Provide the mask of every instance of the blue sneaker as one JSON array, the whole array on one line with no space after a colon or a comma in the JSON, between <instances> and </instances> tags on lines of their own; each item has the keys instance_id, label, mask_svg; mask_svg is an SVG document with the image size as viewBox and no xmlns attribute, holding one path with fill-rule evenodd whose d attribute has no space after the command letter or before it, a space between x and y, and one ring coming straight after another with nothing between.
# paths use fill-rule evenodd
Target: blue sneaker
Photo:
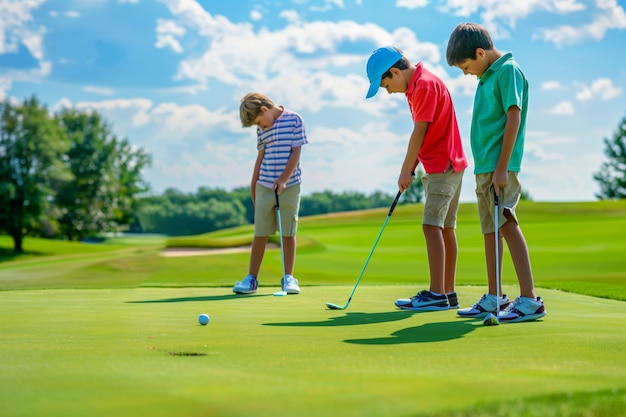
<instances>
[{"instance_id":1,"label":"blue sneaker","mask_svg":"<svg viewBox=\"0 0 626 417\"><path fill-rule=\"evenodd\" d=\"M233 292L239 294L249 294L256 293L258 287L258 283L257 278L250 275L248 275L241 281L237 281L233 288Z\"/></svg>"},{"instance_id":2,"label":"blue sneaker","mask_svg":"<svg viewBox=\"0 0 626 417\"><path fill-rule=\"evenodd\" d=\"M409 299L400 299L396 300L395 304L398 308L407 310L418 311L433 311L448 310L450 307L448 301L448 297L444 294L440 295L436 295L427 290L424 290Z\"/></svg>"}]
</instances>

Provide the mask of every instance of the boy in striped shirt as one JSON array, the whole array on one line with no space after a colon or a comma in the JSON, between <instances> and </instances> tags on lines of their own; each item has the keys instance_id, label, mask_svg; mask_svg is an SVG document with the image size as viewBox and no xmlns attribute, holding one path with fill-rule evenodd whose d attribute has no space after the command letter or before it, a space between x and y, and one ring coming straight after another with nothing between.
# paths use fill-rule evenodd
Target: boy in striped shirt
<instances>
[{"instance_id":1,"label":"boy in striped shirt","mask_svg":"<svg viewBox=\"0 0 626 417\"><path fill-rule=\"evenodd\" d=\"M241 99L240 116L243 127L257 126L257 145L258 153L251 181L251 194L255 209L254 222L254 235L251 250L248 274L244 279L233 286L233 293L246 294L256 293L258 286L258 275L269 236L275 233L277 228L276 195L278 193L281 214L282 242L285 274L281 281L282 290L289 294L299 294L300 290L297 279L293 276L296 250L296 236L300 198L301 171L300 166L301 147L308 142L303 122L300 115L281 106L275 106L272 100L260 93L249 93Z\"/></svg>"}]
</instances>

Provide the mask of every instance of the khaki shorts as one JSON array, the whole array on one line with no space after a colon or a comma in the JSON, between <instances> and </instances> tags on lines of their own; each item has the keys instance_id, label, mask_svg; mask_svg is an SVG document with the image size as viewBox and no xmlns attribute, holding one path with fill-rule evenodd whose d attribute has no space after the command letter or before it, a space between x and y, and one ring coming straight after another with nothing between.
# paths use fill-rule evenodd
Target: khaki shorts
<instances>
[{"instance_id":1,"label":"khaki shorts","mask_svg":"<svg viewBox=\"0 0 626 417\"><path fill-rule=\"evenodd\" d=\"M483 234L492 233L495 231L494 224L494 190L492 180L494 173L476 174L476 191L481 229ZM508 220L504 215L505 209L509 212L516 223L518 222L515 209L519 201L522 191L517 172L508 172L507 186L500 190L499 197L498 228L502 227Z\"/></svg>"},{"instance_id":2,"label":"khaki shorts","mask_svg":"<svg viewBox=\"0 0 626 417\"><path fill-rule=\"evenodd\" d=\"M256 192L255 210L254 217L254 235L261 237L269 236L275 234L278 227L276 205L276 198L274 190L263 186L257 183L255 188ZM283 190L278 196L279 200L282 230L283 237L292 237L296 235L298 220L298 216L300 201L300 185L298 184Z\"/></svg>"},{"instance_id":3,"label":"khaki shorts","mask_svg":"<svg viewBox=\"0 0 626 417\"><path fill-rule=\"evenodd\" d=\"M424 187L425 201L423 217L422 223L443 228L455 228L456 224L459 201L463 175L464 171L455 172L449 167L444 173L426 174L422 175L422 182Z\"/></svg>"}]
</instances>

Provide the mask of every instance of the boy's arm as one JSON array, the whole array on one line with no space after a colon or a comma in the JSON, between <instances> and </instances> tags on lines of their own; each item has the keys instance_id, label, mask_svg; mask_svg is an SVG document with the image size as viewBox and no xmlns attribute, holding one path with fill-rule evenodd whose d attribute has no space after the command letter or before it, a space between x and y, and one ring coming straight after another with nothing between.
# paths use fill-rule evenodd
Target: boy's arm
<instances>
[{"instance_id":1,"label":"boy's arm","mask_svg":"<svg viewBox=\"0 0 626 417\"><path fill-rule=\"evenodd\" d=\"M505 187L508 181L508 166L516 140L521 121L520 108L516 106L511 106L507 112L507 120L505 126L501 153L493 177L493 183L496 194L499 195L499 189Z\"/></svg>"},{"instance_id":2,"label":"boy's arm","mask_svg":"<svg viewBox=\"0 0 626 417\"><path fill-rule=\"evenodd\" d=\"M301 146L292 148L291 155L283 171L274 184L274 188L279 195L286 187L286 184L290 177L293 173L297 167L300 158L301 152Z\"/></svg>"},{"instance_id":3,"label":"boy's arm","mask_svg":"<svg viewBox=\"0 0 626 417\"><path fill-rule=\"evenodd\" d=\"M419 149L420 151L428 126L428 122L415 122L413 131L410 138L409 144L398 181L399 190L404 191L409 188L413 180L413 174L419 162L418 159Z\"/></svg>"},{"instance_id":4,"label":"boy's arm","mask_svg":"<svg viewBox=\"0 0 626 417\"><path fill-rule=\"evenodd\" d=\"M256 183L257 183L260 173L260 169L264 156L265 150L261 148L258 153L253 172L251 182L250 191L253 204L255 204Z\"/></svg>"}]
</instances>

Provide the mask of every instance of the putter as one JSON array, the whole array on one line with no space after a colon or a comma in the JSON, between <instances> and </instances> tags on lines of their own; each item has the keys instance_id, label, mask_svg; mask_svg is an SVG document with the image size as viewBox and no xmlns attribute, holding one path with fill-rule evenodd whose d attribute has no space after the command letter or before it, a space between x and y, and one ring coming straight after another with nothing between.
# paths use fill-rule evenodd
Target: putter
<instances>
[{"instance_id":1,"label":"putter","mask_svg":"<svg viewBox=\"0 0 626 417\"><path fill-rule=\"evenodd\" d=\"M500 299L500 281L499 258L499 222L498 218L499 212L499 198L494 189L494 222L495 248L495 266L496 288L496 312L495 316L491 313L486 316L483 323L488 326L495 326L499 325Z\"/></svg>"},{"instance_id":2,"label":"putter","mask_svg":"<svg viewBox=\"0 0 626 417\"><path fill-rule=\"evenodd\" d=\"M285 276L285 263L283 246L282 235L282 227L280 210L279 199L278 194L275 189L276 206L277 212L277 218L279 231L279 235L281 254L282 268L283 280ZM287 294L283 287L283 290L272 293L275 296L286 296Z\"/></svg>"},{"instance_id":3,"label":"putter","mask_svg":"<svg viewBox=\"0 0 626 417\"><path fill-rule=\"evenodd\" d=\"M391 206L387 216L377 237L364 265L353 289L347 301L343 307L333 303L327 302L326 305L328 309L337 310L344 310L348 307L361 279L374 251L379 240L385 228L387 223L395 208L402 193L403 192L399 190Z\"/></svg>"}]
</instances>

